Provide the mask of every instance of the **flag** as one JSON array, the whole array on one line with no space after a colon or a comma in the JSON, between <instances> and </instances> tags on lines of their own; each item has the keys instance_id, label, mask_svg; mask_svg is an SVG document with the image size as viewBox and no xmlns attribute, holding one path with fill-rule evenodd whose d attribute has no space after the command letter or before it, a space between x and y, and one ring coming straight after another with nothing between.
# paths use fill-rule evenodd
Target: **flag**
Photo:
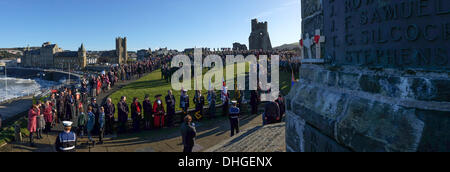
<instances>
[{"instance_id":1,"label":"flag","mask_svg":"<svg viewBox=\"0 0 450 172\"><path fill-rule=\"evenodd\" d=\"M210 78L209 83L209 90L208 88L209 91L213 90L212 87L211 83L212 81L211 82L212 78Z\"/></svg>"},{"instance_id":2,"label":"flag","mask_svg":"<svg viewBox=\"0 0 450 172\"><path fill-rule=\"evenodd\" d=\"M228 94L226 84L226 82L223 78L223 85L222 94L222 98L223 102L225 102Z\"/></svg>"},{"instance_id":3,"label":"flag","mask_svg":"<svg viewBox=\"0 0 450 172\"><path fill-rule=\"evenodd\" d=\"M295 83L295 79L293 71L292 72L292 78L291 83L293 87Z\"/></svg>"}]
</instances>

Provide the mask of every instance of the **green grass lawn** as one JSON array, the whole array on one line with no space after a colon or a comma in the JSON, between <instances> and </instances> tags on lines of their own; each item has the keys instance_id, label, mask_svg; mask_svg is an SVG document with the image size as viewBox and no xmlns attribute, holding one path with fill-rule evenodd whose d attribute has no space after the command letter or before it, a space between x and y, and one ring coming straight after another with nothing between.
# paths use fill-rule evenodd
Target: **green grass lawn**
<instances>
[{"instance_id":1,"label":"green grass lawn","mask_svg":"<svg viewBox=\"0 0 450 172\"><path fill-rule=\"evenodd\" d=\"M157 70L153 72L126 86L112 94L110 97L116 106L119 101L121 96L127 96L127 103L130 105L134 97L137 97L141 104L146 94L150 94L150 99L152 102L155 100L154 96L158 94L163 94L162 100L165 102L164 98L167 94L168 90L172 89L171 84L161 79L161 70ZM280 89L283 95L285 95L289 92L291 85L291 73L280 72ZM176 110L179 111L182 109L179 107L180 95L180 91L173 91L176 101ZM195 107L192 99L193 99L195 92L194 90L188 91L190 102L190 107L191 109ZM216 91L217 104L222 104L222 101L220 99L220 91ZM203 89L202 93L205 97L206 104L208 103L206 99L207 91ZM233 99L234 95L234 91L230 91L230 95ZM250 98L247 94L246 98L247 100ZM194 84L194 80L192 80L192 85ZM116 111L116 118L117 116L117 109Z\"/></svg>"}]
</instances>

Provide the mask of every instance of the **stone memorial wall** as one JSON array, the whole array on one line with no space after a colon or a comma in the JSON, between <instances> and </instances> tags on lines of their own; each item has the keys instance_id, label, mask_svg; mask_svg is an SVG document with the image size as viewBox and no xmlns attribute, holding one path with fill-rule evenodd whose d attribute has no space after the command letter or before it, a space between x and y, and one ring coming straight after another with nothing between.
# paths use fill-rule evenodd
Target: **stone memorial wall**
<instances>
[{"instance_id":1,"label":"stone memorial wall","mask_svg":"<svg viewBox=\"0 0 450 172\"><path fill-rule=\"evenodd\" d=\"M305 58L300 69L300 81L294 85L286 99L287 108L286 127L286 143L288 151L299 152L343 152L347 151L368 152L405 152L428 151L450 151L450 98L450 43L449 34L450 12L450 1L443 0L302 0L302 38L301 42Z\"/></svg>"},{"instance_id":2,"label":"stone memorial wall","mask_svg":"<svg viewBox=\"0 0 450 172\"><path fill-rule=\"evenodd\" d=\"M327 50L327 56L332 58L332 63L338 65L355 65L373 67L408 68L413 69L436 70L441 70L450 69L450 20L450 1L446 0L332 0L323 0L324 21L324 34L330 37L325 46Z\"/></svg>"}]
</instances>

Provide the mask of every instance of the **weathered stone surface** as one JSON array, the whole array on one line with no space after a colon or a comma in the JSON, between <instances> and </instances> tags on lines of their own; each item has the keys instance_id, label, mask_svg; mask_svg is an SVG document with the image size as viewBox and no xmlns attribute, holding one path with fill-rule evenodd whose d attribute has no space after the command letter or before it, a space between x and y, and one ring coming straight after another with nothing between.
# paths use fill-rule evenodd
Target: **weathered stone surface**
<instances>
[{"instance_id":1,"label":"weathered stone surface","mask_svg":"<svg viewBox=\"0 0 450 172\"><path fill-rule=\"evenodd\" d=\"M446 0L429 0L425 1L405 0L344 0L340 1L332 0L330 1L323 1L323 27L314 27L324 29L324 35L329 39L325 44L325 54L333 59L331 63L338 65L353 65L369 67L381 67L411 69L436 70L450 70L450 52L448 48L450 45L450 1ZM306 4L313 4L317 2L316 0L304 0ZM309 7L303 7L304 11L308 11Z\"/></svg>"},{"instance_id":2,"label":"weathered stone surface","mask_svg":"<svg viewBox=\"0 0 450 172\"><path fill-rule=\"evenodd\" d=\"M355 74L343 74L348 71L327 71L326 66L304 65L299 73L307 73L309 77L303 78L293 87L291 92L287 97L288 115L286 129L288 151L326 151L327 144L332 145L337 144L344 148L353 151L370 152L391 151L395 152L402 151L408 152L421 151L449 151L450 137L449 129L450 123L450 103L417 100L412 97L391 97L387 94L382 94L380 80L391 80L391 83L403 83L397 81L408 80L413 85L421 85L421 79L413 79L406 77L400 77L393 79L363 74L359 77ZM322 77L324 72L337 73L325 76L341 76L334 79L338 83L347 83L345 84L327 84L327 80L307 79L311 77ZM316 141L322 136L328 139L321 139L324 143ZM429 80L443 80L439 79L429 78ZM353 82L356 86L348 86Z\"/></svg>"},{"instance_id":3,"label":"weathered stone surface","mask_svg":"<svg viewBox=\"0 0 450 172\"><path fill-rule=\"evenodd\" d=\"M399 70L393 71L374 71L369 69L357 68L350 66L346 66L341 72L331 71L326 68L317 68L313 66L302 68L301 78L309 82L312 82L329 86L358 91L358 90L370 93L383 95L389 97L399 97L425 101L450 102L450 78L440 73L421 72L413 75L407 75L401 74Z\"/></svg>"},{"instance_id":4,"label":"weathered stone surface","mask_svg":"<svg viewBox=\"0 0 450 172\"><path fill-rule=\"evenodd\" d=\"M287 151L294 152L349 152L350 150L340 145L335 141L327 136L323 135L321 132L310 125L306 124L304 120L298 116L293 113L288 112L286 118L286 139Z\"/></svg>"},{"instance_id":5,"label":"weathered stone surface","mask_svg":"<svg viewBox=\"0 0 450 172\"><path fill-rule=\"evenodd\" d=\"M360 0L327 1L319 0L302 0L302 39L315 35L318 30L326 39L321 51L325 56L325 64L320 66L303 64L300 70L300 81L292 89L286 99L288 112L287 113L286 140L288 151L340 151L345 150L366 152L395 151L409 152L420 151L450 151L450 79L449 75L450 67L450 1L436 0L422 1L400 0L395 1L381 0L364 1ZM308 51L303 58L312 58ZM310 48L310 38L305 46Z\"/></svg>"}]
</instances>

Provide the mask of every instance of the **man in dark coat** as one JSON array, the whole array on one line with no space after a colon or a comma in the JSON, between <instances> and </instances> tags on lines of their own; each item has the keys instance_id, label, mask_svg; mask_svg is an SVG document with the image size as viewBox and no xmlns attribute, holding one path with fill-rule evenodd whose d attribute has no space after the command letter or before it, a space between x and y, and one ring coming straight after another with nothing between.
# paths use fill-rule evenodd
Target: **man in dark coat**
<instances>
[{"instance_id":1,"label":"man in dark coat","mask_svg":"<svg viewBox=\"0 0 450 172\"><path fill-rule=\"evenodd\" d=\"M278 105L280 110L280 114L279 119L277 122L281 122L283 117L284 116L286 111L285 108L285 103L283 98L282 95L279 95L278 99L275 101Z\"/></svg>"},{"instance_id":2,"label":"man in dark coat","mask_svg":"<svg viewBox=\"0 0 450 172\"><path fill-rule=\"evenodd\" d=\"M153 110L152 103L149 98L149 95L146 95L142 105L143 105L144 117L145 125L145 129L151 129L153 121Z\"/></svg>"},{"instance_id":3,"label":"man in dark coat","mask_svg":"<svg viewBox=\"0 0 450 172\"><path fill-rule=\"evenodd\" d=\"M133 98L133 103L131 105L131 116L133 120L133 128L135 132L139 132L140 130L140 124L142 117L142 112L143 110L141 105L137 97Z\"/></svg>"},{"instance_id":4,"label":"man in dark coat","mask_svg":"<svg viewBox=\"0 0 450 172\"><path fill-rule=\"evenodd\" d=\"M189 153L190 151L191 153L195 144L196 131L195 126L192 122L192 117L189 115L187 115L184 119L184 121L181 126L182 143L184 147L183 152Z\"/></svg>"},{"instance_id":5,"label":"man in dark coat","mask_svg":"<svg viewBox=\"0 0 450 172\"><path fill-rule=\"evenodd\" d=\"M92 112L95 116L95 121L94 125L93 134L98 134L99 132L99 120L98 122L99 116L99 108L100 108L98 104L97 103L97 99L95 98L91 98L91 103L88 105L92 107Z\"/></svg>"},{"instance_id":6,"label":"man in dark coat","mask_svg":"<svg viewBox=\"0 0 450 172\"><path fill-rule=\"evenodd\" d=\"M73 117L73 111L75 103L75 101L72 95L70 89L68 93L66 96L65 101L66 101L65 104L65 109L66 111L64 120L68 121L72 121Z\"/></svg>"},{"instance_id":7,"label":"man in dark coat","mask_svg":"<svg viewBox=\"0 0 450 172\"><path fill-rule=\"evenodd\" d=\"M268 124L272 124L278 122L276 121L280 120L280 109L277 103L273 102L268 102L265 107L264 118L264 125Z\"/></svg>"},{"instance_id":8,"label":"man in dark coat","mask_svg":"<svg viewBox=\"0 0 450 172\"><path fill-rule=\"evenodd\" d=\"M58 96L57 105L57 121L55 122L60 123L62 121L64 121L65 115L65 99L64 92L60 92L62 93Z\"/></svg>"},{"instance_id":9,"label":"man in dark coat","mask_svg":"<svg viewBox=\"0 0 450 172\"><path fill-rule=\"evenodd\" d=\"M260 100L258 92L256 90L252 90L251 93L250 106L251 104L251 111L252 115L254 115L258 113L258 109L259 101Z\"/></svg>"},{"instance_id":10,"label":"man in dark coat","mask_svg":"<svg viewBox=\"0 0 450 172\"><path fill-rule=\"evenodd\" d=\"M170 90L169 89L168 94L165 98L167 108L167 123L168 127L173 127L175 113L175 105L176 101L175 98L172 93L172 90Z\"/></svg>"},{"instance_id":11,"label":"man in dark coat","mask_svg":"<svg viewBox=\"0 0 450 172\"><path fill-rule=\"evenodd\" d=\"M103 107L105 111L105 133L106 135L111 134L113 134L113 128L115 120L114 116L115 112L115 107L113 103L112 102L111 98L108 98L106 102L103 106Z\"/></svg>"},{"instance_id":12,"label":"man in dark coat","mask_svg":"<svg viewBox=\"0 0 450 172\"><path fill-rule=\"evenodd\" d=\"M122 133L126 132L126 125L128 120L129 108L126 102L126 97L124 96L122 96L120 101L117 106L118 108L118 116L120 132Z\"/></svg>"}]
</instances>

